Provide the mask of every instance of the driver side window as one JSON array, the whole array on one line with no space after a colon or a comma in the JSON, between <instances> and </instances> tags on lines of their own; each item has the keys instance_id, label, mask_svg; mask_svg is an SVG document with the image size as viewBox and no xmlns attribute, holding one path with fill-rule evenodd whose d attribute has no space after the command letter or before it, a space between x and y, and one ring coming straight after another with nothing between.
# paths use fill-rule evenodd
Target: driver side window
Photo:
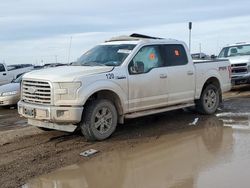
<instances>
[{"instance_id":1,"label":"driver side window","mask_svg":"<svg viewBox=\"0 0 250 188\"><path fill-rule=\"evenodd\" d=\"M130 74L139 74L146 73L153 69L154 68L162 67L163 65L163 63L160 52L160 47L158 46L144 46L146 47L142 47L132 60L129 65L129 70Z\"/></svg>"}]
</instances>

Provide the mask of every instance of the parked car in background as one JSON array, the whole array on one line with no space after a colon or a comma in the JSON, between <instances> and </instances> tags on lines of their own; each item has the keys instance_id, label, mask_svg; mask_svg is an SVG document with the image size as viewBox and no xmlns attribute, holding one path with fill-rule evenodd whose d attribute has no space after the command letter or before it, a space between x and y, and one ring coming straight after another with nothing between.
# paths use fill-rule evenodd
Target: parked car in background
<instances>
[{"instance_id":1,"label":"parked car in background","mask_svg":"<svg viewBox=\"0 0 250 188\"><path fill-rule=\"evenodd\" d=\"M11 83L0 86L0 106L8 107L9 106L15 106L20 99L20 91L21 83L23 75L20 75L20 76L11 82Z\"/></svg>"},{"instance_id":2,"label":"parked car in background","mask_svg":"<svg viewBox=\"0 0 250 188\"><path fill-rule=\"evenodd\" d=\"M26 63L26 65L13 65L7 66L3 63L0 63L0 86L6 84L10 83L12 81L18 77L22 74L26 72L28 72L32 70L33 69L33 65L29 65L29 67Z\"/></svg>"},{"instance_id":3,"label":"parked car in background","mask_svg":"<svg viewBox=\"0 0 250 188\"><path fill-rule=\"evenodd\" d=\"M191 58L196 59L210 59L210 56L205 54L206 53L195 53L190 55L193 57Z\"/></svg>"},{"instance_id":4,"label":"parked car in background","mask_svg":"<svg viewBox=\"0 0 250 188\"><path fill-rule=\"evenodd\" d=\"M220 53L218 57L220 59L229 59L229 60L231 64L232 78L232 82L234 85L250 83L250 43L236 43L223 48Z\"/></svg>"}]
</instances>

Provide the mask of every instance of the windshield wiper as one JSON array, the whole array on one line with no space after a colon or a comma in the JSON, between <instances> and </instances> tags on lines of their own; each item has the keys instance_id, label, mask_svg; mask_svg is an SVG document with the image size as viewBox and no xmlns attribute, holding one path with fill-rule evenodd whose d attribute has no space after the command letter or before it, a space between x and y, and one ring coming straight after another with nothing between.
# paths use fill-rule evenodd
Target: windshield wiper
<instances>
[{"instance_id":1,"label":"windshield wiper","mask_svg":"<svg viewBox=\"0 0 250 188\"><path fill-rule=\"evenodd\" d=\"M106 65L96 62L88 62L80 65L84 66L106 66Z\"/></svg>"}]
</instances>

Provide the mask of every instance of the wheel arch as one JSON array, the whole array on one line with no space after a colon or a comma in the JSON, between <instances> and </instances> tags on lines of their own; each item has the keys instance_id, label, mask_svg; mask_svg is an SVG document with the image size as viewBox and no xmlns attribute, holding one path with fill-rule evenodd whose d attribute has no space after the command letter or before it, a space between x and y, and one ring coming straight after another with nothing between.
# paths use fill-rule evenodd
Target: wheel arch
<instances>
[{"instance_id":1,"label":"wheel arch","mask_svg":"<svg viewBox=\"0 0 250 188\"><path fill-rule=\"evenodd\" d=\"M118 115L119 118L118 119L119 123L124 123L124 120L123 116L124 112L124 104L120 96L114 91L110 89L101 89L96 91L95 91L87 96L85 101L84 104L85 105L86 105L90 102L94 100L101 99L105 99L110 101L115 105Z\"/></svg>"},{"instance_id":2,"label":"wheel arch","mask_svg":"<svg viewBox=\"0 0 250 188\"><path fill-rule=\"evenodd\" d=\"M218 88L219 89L220 101L221 103L222 101L222 97L221 84L218 78L214 76L213 76L209 78L208 78L203 85L203 86L199 95L199 99L201 97L202 93L206 87L210 84L212 84Z\"/></svg>"}]
</instances>

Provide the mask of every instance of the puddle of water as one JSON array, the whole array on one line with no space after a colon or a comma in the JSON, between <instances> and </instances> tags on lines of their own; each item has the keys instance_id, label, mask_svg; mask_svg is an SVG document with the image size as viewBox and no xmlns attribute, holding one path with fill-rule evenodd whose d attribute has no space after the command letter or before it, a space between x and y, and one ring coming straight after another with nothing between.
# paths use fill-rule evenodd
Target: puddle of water
<instances>
[{"instance_id":1,"label":"puddle of water","mask_svg":"<svg viewBox=\"0 0 250 188\"><path fill-rule=\"evenodd\" d=\"M185 188L194 187L209 187L212 170L217 171L218 166L229 163L233 161L234 140L233 135L233 129L230 127L224 127L222 121L215 117L204 120L199 120L200 126L182 131L177 131L170 134L163 135L157 139L147 143L141 143L135 144L132 148L127 146L120 150L102 153L84 163L72 165L61 169L47 175L45 175L31 181L22 187L29 188L50 188L54 187L67 188L101 188L139 187L137 188L156 187L181 187ZM217 179L225 174L219 174ZM250 134L249 136L249 147L250 145ZM207 173L209 176L203 173Z\"/></svg>"},{"instance_id":2,"label":"puddle of water","mask_svg":"<svg viewBox=\"0 0 250 188\"><path fill-rule=\"evenodd\" d=\"M174 131L168 134L163 134L159 138L146 143L136 143L133 147L125 146L121 149L99 154L86 162L65 167L47 175L44 175L31 181L22 187L27 188L53 188L57 187L64 188L121 188L125 187L152 188L194 188L205 188L218 187L223 188L234 187L249 188L250 164L250 125L250 113L220 113L213 117L205 119L200 118L196 126L188 126L188 129ZM171 123L168 121L161 121L159 122L154 122L154 125ZM180 123L186 123L183 119Z\"/></svg>"},{"instance_id":3,"label":"puddle of water","mask_svg":"<svg viewBox=\"0 0 250 188\"><path fill-rule=\"evenodd\" d=\"M228 112L226 113L220 113L216 115L219 119L223 121L224 125L224 126L228 126L233 128L234 129L250 130L250 113L236 113Z\"/></svg>"},{"instance_id":4,"label":"puddle of water","mask_svg":"<svg viewBox=\"0 0 250 188\"><path fill-rule=\"evenodd\" d=\"M17 121L13 124L23 126L27 126L27 120L25 119Z\"/></svg>"}]
</instances>

